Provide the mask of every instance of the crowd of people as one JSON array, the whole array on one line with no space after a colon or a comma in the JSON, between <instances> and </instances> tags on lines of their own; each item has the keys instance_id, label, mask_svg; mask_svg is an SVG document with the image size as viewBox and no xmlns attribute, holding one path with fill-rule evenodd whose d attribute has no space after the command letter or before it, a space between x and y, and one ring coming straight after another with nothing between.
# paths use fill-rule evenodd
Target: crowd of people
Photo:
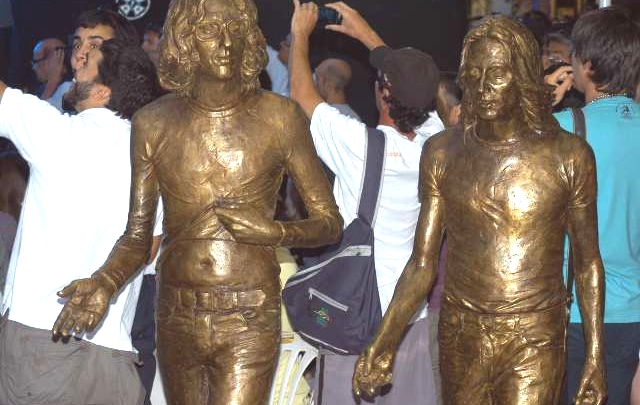
<instances>
[{"instance_id":1,"label":"crowd of people","mask_svg":"<svg viewBox=\"0 0 640 405\"><path fill-rule=\"evenodd\" d=\"M293 265L288 246L301 267L313 263L319 247L335 240L339 229L356 218L366 154L367 126L347 101L352 69L346 59L330 58L311 66L311 34L318 26L318 5L295 0L290 32L274 50L259 35L250 6L239 7L249 24L189 25L183 11L196 6L227 17L230 0L176 0L165 27L151 23L142 35L121 15L105 10L90 10L77 17L69 45L58 38L41 38L33 49L32 69L39 86L32 94L0 85L0 404L149 404L156 368L156 333L168 404L254 404L265 399L277 356L278 327L262 327L277 322L277 287L271 278L275 253L241 248L238 244L278 246L281 267ZM442 72L429 54L414 48L391 49L357 10L339 1L325 6L338 12L342 19L323 28L352 37L368 49L376 79L372 91L386 145L379 203L374 223L376 275L384 322L371 347L361 357L322 350L314 368L308 372L310 394L299 399L317 404L357 404L362 396L379 405L412 404L437 405L503 403L500 396L527 395L529 403L640 405L640 160L640 23L624 8L590 10L570 25L556 26L535 13L518 22L504 16L471 31L465 42L460 72ZM258 334L243 343L256 346L248 352L234 329L198 319L208 308L199 308L198 287L216 295L225 282L249 288L241 294L262 294L257 317L243 321ZM563 330L519 329L518 344L483 346L473 368L460 359L474 355L472 346L456 346L459 340L472 341L470 329L495 327L504 317L485 322L484 314L511 315L517 308L529 308L518 321L545 324L564 319L569 295L566 342ZM515 164L543 152L521 140L566 132L584 136L586 145L571 137L548 156L552 173L541 173L542 157L518 166L531 190L494 184L486 191L488 161L499 155ZM559 254L560 260L522 261L523 252L490 252L501 227L532 213L523 201L539 204L553 194L568 205L548 211L516 236L524 252L528 245ZM238 131L235 142L226 141L214 167L205 151L211 144L189 138L190 132ZM243 48L239 86L223 64L234 55L207 59L210 52ZM490 359L487 350L518 358L520 347L549 356L534 365ZM186 349L190 342L200 342L206 328L226 337L207 340L197 354ZM486 148L456 164L461 142ZM479 133L508 129L520 135L503 139L483 139ZM484 249L511 266L484 269ZM503 44L502 17L516 34L507 50ZM482 288L491 301L476 303L463 295ZM269 219L236 206L257 201ZM490 287L493 282L532 288L499 296L505 286ZM260 151L242 149L261 127ZM526 373L553 375L557 390ZM502 367L520 370L520 376L494 372ZM560 229L564 248L553 245L555 232ZM214 372L201 365L219 355ZM195 308L180 308L186 297L193 297ZM597 194L590 195L590 176L597 180ZM242 389L249 380L262 388ZM514 143L524 149L508 156ZM251 99L252 105L240 108L243 98ZM473 244L461 236L477 234ZM602 292L603 312L595 303ZM603 369L595 367L602 353ZM156 255L160 280L155 279ZM176 314L190 321L176 322ZM515 385L525 378L529 386Z\"/></svg>"}]
</instances>

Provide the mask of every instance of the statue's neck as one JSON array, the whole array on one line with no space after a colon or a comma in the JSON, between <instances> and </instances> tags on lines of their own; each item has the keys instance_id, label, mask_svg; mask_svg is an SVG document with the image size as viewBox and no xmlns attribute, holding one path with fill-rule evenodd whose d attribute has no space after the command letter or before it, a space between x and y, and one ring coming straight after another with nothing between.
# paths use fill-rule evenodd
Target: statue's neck
<instances>
[{"instance_id":1,"label":"statue's neck","mask_svg":"<svg viewBox=\"0 0 640 405\"><path fill-rule=\"evenodd\" d=\"M527 131L525 123L519 119L513 118L489 120L478 119L475 128L475 133L477 137L484 141L491 143L506 144L515 143L522 139L525 131Z\"/></svg>"},{"instance_id":2,"label":"statue's neck","mask_svg":"<svg viewBox=\"0 0 640 405\"><path fill-rule=\"evenodd\" d=\"M226 80L210 77L197 76L194 82L190 95L201 108L212 111L219 111L234 107L242 101L243 97L242 85L238 77Z\"/></svg>"}]
</instances>

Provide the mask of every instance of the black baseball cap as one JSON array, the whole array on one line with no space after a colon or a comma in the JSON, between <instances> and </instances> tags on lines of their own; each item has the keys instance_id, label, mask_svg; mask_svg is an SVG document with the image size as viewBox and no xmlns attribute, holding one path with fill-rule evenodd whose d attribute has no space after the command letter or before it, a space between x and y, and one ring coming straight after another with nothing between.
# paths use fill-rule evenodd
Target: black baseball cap
<instances>
[{"instance_id":1,"label":"black baseball cap","mask_svg":"<svg viewBox=\"0 0 640 405\"><path fill-rule=\"evenodd\" d=\"M395 50L387 46L380 46L370 52L369 60L371 64L385 75L389 85L390 94L405 107L412 108L423 108L431 106L436 95L440 76L440 71L430 55L411 47L407 47Z\"/></svg>"}]
</instances>

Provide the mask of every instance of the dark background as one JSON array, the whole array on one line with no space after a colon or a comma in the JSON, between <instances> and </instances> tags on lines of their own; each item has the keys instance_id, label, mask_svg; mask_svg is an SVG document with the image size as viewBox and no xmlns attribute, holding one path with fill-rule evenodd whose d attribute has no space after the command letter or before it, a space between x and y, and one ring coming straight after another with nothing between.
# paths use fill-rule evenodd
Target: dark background
<instances>
[{"instance_id":1,"label":"dark background","mask_svg":"<svg viewBox=\"0 0 640 405\"><path fill-rule=\"evenodd\" d=\"M442 70L457 70L462 39L466 30L466 5L464 0L350 0L346 3L359 10L387 43L393 47L412 46L430 53ZM8 84L21 87L34 83L30 63L33 47L39 39L55 36L65 39L71 34L75 17L82 11L97 7L116 9L114 0L11 0L14 19L14 25L11 37L11 56L9 60ZM353 82L349 92L349 102L367 123L372 124L377 120L372 93L374 73L367 63L368 51L356 41L337 33L319 30L312 37L312 65L329 56L342 57L351 63L353 70ZM290 0L255 0L259 10L260 25L269 43L277 49L279 43L289 31L291 14L293 7ZM132 21L141 33L149 22L162 22L165 16L169 0L128 0L134 4L149 5L149 10L144 17ZM327 3L321 0L319 4Z\"/></svg>"}]
</instances>

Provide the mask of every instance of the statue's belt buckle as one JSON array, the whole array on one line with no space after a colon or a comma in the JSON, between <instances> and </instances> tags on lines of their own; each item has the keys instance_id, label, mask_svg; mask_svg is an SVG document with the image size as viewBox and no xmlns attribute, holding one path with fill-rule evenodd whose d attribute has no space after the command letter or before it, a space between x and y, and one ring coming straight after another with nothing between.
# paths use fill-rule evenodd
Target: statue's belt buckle
<instances>
[{"instance_id":1,"label":"statue's belt buckle","mask_svg":"<svg viewBox=\"0 0 640 405\"><path fill-rule=\"evenodd\" d=\"M236 291L222 290L214 290L206 291L181 288L178 290L179 302L183 305L190 308L204 310L226 310L245 307L258 307L262 305L266 297L265 293L261 290Z\"/></svg>"}]
</instances>

